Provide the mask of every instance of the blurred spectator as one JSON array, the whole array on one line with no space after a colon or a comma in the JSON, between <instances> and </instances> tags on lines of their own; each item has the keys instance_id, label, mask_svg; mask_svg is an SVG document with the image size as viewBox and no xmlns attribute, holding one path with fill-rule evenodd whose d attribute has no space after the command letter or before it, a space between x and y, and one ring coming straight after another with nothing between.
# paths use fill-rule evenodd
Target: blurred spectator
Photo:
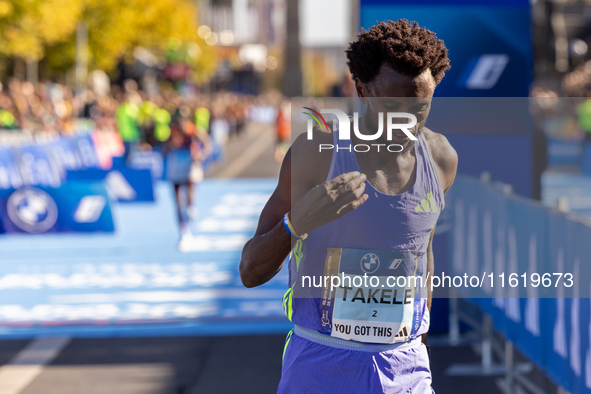
<instances>
[{"instance_id":1,"label":"blurred spectator","mask_svg":"<svg viewBox=\"0 0 591 394\"><path fill-rule=\"evenodd\" d=\"M219 146L224 146L229 138L230 132L230 125L228 120L225 115L223 106L218 103L214 106L212 115L211 126L211 136L214 142Z\"/></svg>"},{"instance_id":2,"label":"blurred spectator","mask_svg":"<svg viewBox=\"0 0 591 394\"><path fill-rule=\"evenodd\" d=\"M209 134L210 126L210 118L211 114L204 99L197 102L197 108L195 112L195 123L198 130L207 134Z\"/></svg>"},{"instance_id":3,"label":"blurred spectator","mask_svg":"<svg viewBox=\"0 0 591 394\"><path fill-rule=\"evenodd\" d=\"M125 159L128 156L132 146L139 143L141 139L140 129L139 127L141 118L140 115L140 107L142 104L142 100L140 96L137 92L137 84L131 80L125 82L127 94L123 93L120 93L119 106L116 113L118 130L124 143L125 149Z\"/></svg>"},{"instance_id":4,"label":"blurred spectator","mask_svg":"<svg viewBox=\"0 0 591 394\"><path fill-rule=\"evenodd\" d=\"M291 105L289 100L285 100L278 106L277 113L276 127L277 133L277 137L276 150L274 156L277 162L282 162L289 148L291 141Z\"/></svg>"},{"instance_id":5,"label":"blurred spectator","mask_svg":"<svg viewBox=\"0 0 591 394\"><path fill-rule=\"evenodd\" d=\"M581 103L577 109L579 124L585 133L584 141L591 142L591 99L588 99Z\"/></svg>"},{"instance_id":6,"label":"blurred spectator","mask_svg":"<svg viewBox=\"0 0 591 394\"><path fill-rule=\"evenodd\" d=\"M285 101L277 91L259 96L222 92L206 95L199 93L195 88L176 91L166 84L149 94L139 89L136 81L124 80L123 87L116 85L109 86L108 76L98 71L93 73L89 87L76 96L71 88L61 82L42 81L36 85L13 78L0 85L0 130L11 130L12 135L26 135L28 139L44 136L56 139L61 134L88 133L93 132L93 141L111 141L104 146L118 147L106 149L104 165L111 166L109 152L116 152L115 159L125 147L122 164L135 159L135 153L129 157L130 150L142 155L152 150L168 154L173 138L178 143L178 136L172 135L179 130L178 119L194 124L195 135L205 136L197 139L204 145L202 139L208 139L208 158L203 163L205 167L222 159L224 148L230 138L240 137L247 122L277 123L279 156L283 156L289 145L289 101ZM201 164L188 172L197 180L202 176L203 167ZM0 133L0 145L11 138L3 138L8 133ZM117 138L119 142L115 143L112 138Z\"/></svg>"}]
</instances>

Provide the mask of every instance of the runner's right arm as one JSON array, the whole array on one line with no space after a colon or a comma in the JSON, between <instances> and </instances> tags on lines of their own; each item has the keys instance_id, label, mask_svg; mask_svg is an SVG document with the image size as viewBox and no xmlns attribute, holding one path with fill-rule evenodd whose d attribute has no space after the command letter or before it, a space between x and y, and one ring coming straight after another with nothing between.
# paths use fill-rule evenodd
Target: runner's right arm
<instances>
[{"instance_id":1,"label":"runner's right arm","mask_svg":"<svg viewBox=\"0 0 591 394\"><path fill-rule=\"evenodd\" d=\"M270 280L281 268L285 259L292 249L292 238L283 226L282 217L291 207L290 197L291 183L291 150L289 150L284 159L281 169L277 187L262 210L254 237L246 243L243 249L239 270L241 279L244 286L249 288L258 286Z\"/></svg>"},{"instance_id":2,"label":"runner's right arm","mask_svg":"<svg viewBox=\"0 0 591 394\"><path fill-rule=\"evenodd\" d=\"M254 287L264 284L277 274L295 243L285 228L282 221L283 215L289 212L289 217L296 232L301 235L330 222L357 208L367 200L368 196L363 193L365 189L365 175L354 172L343 174L331 180L321 183L321 179L326 179L330 160L326 163L326 155L314 154L315 150L309 150L311 145L301 135L287 153L283 162L277 187L262 211L255 235L244 247L239 268L242 283L247 287ZM292 162L296 165L298 171L292 171ZM326 166L326 172L321 171Z\"/></svg>"}]
</instances>

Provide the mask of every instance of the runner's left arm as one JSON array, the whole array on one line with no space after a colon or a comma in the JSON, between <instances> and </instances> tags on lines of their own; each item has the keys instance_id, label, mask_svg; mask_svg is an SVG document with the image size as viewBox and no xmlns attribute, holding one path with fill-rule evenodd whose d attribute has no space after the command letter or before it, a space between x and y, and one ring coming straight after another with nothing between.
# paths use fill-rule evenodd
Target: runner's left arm
<instances>
[{"instance_id":1,"label":"runner's left arm","mask_svg":"<svg viewBox=\"0 0 591 394\"><path fill-rule=\"evenodd\" d=\"M433 158L437 166L444 194L446 194L453 184L456 176L458 163L458 156L456 151L449 143L447 139L443 135L435 133L429 130L428 137L429 145L433 154ZM434 259L432 245L433 238L435 231L435 226L431 233L427 253L427 271L429 276L429 280L427 284L428 290L427 307L430 314L432 299L432 293L430 284L434 273ZM428 334L424 333L421 338L423 343L426 344Z\"/></svg>"},{"instance_id":2,"label":"runner's left arm","mask_svg":"<svg viewBox=\"0 0 591 394\"><path fill-rule=\"evenodd\" d=\"M427 250L427 273L428 277L427 286L427 307L430 314L431 308L432 298L431 281L434 274L434 259L432 245L433 238L435 231L435 226L431 233L429 243ZM424 344L426 344L427 340L428 333L423 333L421 339Z\"/></svg>"}]
</instances>

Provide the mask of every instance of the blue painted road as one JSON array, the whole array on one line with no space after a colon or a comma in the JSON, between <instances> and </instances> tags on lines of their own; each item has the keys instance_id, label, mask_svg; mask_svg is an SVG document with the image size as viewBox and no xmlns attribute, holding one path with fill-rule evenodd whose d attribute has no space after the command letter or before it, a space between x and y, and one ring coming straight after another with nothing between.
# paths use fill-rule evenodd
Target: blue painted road
<instances>
[{"instance_id":1,"label":"blue painted road","mask_svg":"<svg viewBox=\"0 0 591 394\"><path fill-rule=\"evenodd\" d=\"M199 210L199 219L191 224L195 238L185 253L178 251L179 236L172 186L166 183L155 184L156 203L112 204L116 234L0 235L0 338L30 337L42 334L62 334L76 336L140 336L233 334L287 332L291 325L284 316L280 299L287 287L287 270L283 269L272 281L253 290L244 288L237 272L242 247L254 232L260 212L276 185L276 179L243 179L205 180L199 187L196 197Z\"/></svg>"}]
</instances>

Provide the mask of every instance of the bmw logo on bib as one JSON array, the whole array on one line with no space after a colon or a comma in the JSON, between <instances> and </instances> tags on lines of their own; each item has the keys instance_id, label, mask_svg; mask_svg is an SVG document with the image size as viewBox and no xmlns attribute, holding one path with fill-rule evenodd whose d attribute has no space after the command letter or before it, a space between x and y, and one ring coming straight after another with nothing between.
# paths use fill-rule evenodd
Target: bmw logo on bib
<instances>
[{"instance_id":1,"label":"bmw logo on bib","mask_svg":"<svg viewBox=\"0 0 591 394\"><path fill-rule=\"evenodd\" d=\"M17 227L26 232L33 233L42 233L52 228L57 221L58 215L57 205L49 194L39 189L32 187L28 187L17 190L10 195L7 202L7 213L9 218Z\"/></svg>"},{"instance_id":2,"label":"bmw logo on bib","mask_svg":"<svg viewBox=\"0 0 591 394\"><path fill-rule=\"evenodd\" d=\"M380 264L380 261L377 255L373 253L366 253L361 260L361 269L365 272L369 274L375 272L378 268Z\"/></svg>"}]
</instances>

